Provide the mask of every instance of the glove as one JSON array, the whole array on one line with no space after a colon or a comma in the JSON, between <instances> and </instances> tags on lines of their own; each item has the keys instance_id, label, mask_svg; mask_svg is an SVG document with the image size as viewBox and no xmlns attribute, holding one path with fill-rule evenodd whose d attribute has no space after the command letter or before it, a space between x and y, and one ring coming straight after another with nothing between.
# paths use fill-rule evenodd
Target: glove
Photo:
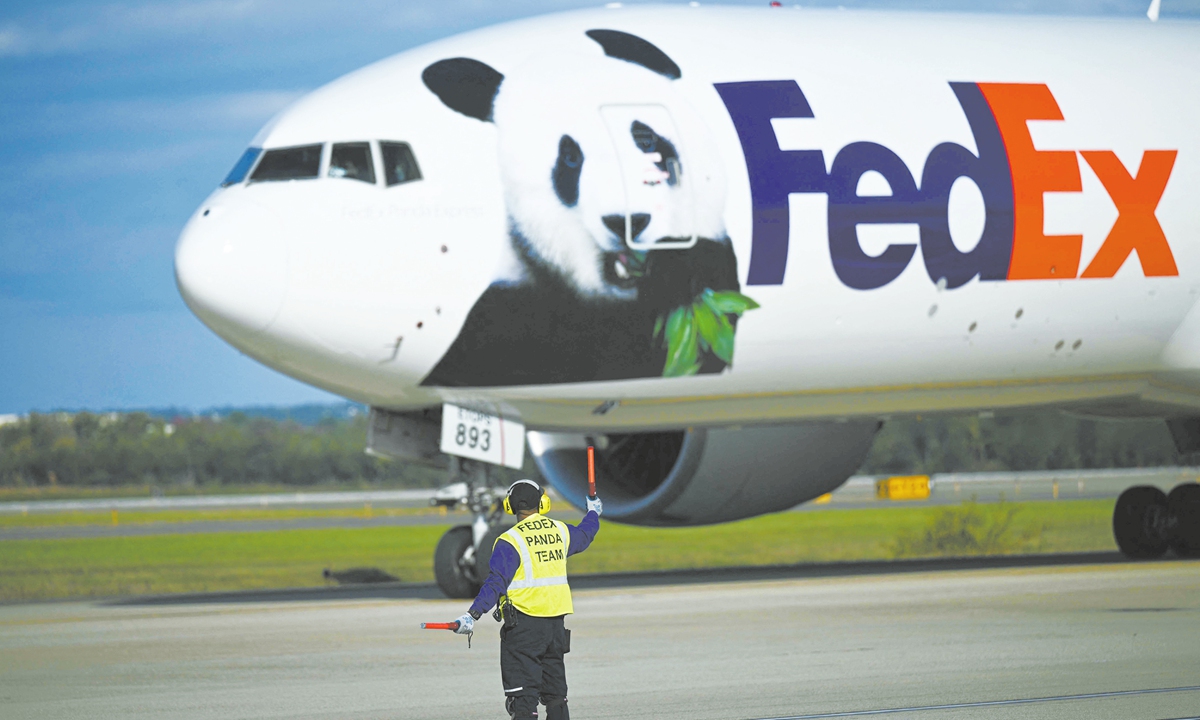
<instances>
[{"instance_id":1,"label":"glove","mask_svg":"<svg viewBox=\"0 0 1200 720\"><path fill-rule=\"evenodd\" d=\"M603 507L602 502L598 497L588 497L586 500L586 507L589 512L595 512L598 516L602 514L602 509Z\"/></svg>"},{"instance_id":2,"label":"glove","mask_svg":"<svg viewBox=\"0 0 1200 720\"><path fill-rule=\"evenodd\" d=\"M473 633L474 618L468 613L463 615L457 619L459 626L455 633L465 635Z\"/></svg>"}]
</instances>

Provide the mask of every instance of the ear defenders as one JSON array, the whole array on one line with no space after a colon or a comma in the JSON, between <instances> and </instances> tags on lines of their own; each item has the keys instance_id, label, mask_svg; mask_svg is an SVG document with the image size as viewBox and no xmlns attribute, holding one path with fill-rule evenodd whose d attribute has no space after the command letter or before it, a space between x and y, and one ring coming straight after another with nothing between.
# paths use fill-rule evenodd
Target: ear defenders
<instances>
[{"instance_id":1,"label":"ear defenders","mask_svg":"<svg viewBox=\"0 0 1200 720\"><path fill-rule=\"evenodd\" d=\"M506 495L503 501L503 507L506 513L512 515L516 515L510 500L513 489L522 484L527 484L539 491L540 497L537 512L539 514L545 514L550 510L551 506L550 498L538 484L531 480L523 479L515 482L508 488Z\"/></svg>"}]
</instances>

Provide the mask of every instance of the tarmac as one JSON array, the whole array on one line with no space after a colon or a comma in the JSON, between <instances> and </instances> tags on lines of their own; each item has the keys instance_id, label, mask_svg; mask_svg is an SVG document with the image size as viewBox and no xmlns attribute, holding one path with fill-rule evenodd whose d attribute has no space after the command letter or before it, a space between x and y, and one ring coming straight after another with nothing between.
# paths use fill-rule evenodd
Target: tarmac
<instances>
[{"instance_id":1,"label":"tarmac","mask_svg":"<svg viewBox=\"0 0 1200 720\"><path fill-rule=\"evenodd\" d=\"M661 718L767 720L854 717L1162 720L1200 717L1200 561L1123 562L1108 554L1001 560L844 564L806 573L795 568L692 575L615 576L576 583L572 651L567 657L571 709L575 718ZM452 620L465 610L466 602L432 599L434 593L333 590L325 594L283 592L0 606L0 712L6 719L100 717L207 719L244 718L503 718L496 625L485 615L468 650L466 638L443 631L419 631L419 622Z\"/></svg>"},{"instance_id":2,"label":"tarmac","mask_svg":"<svg viewBox=\"0 0 1200 720\"><path fill-rule=\"evenodd\" d=\"M326 529L356 529L397 526L470 524L472 517L467 511L388 514L393 508L428 508L429 490L388 491L167 498L130 498L103 500L49 501L22 503L0 503L0 514L130 511L231 509L236 508L361 508L361 515L243 520L201 520L71 524L0 527L0 541L157 536L162 535ZM791 512L820 512L832 509L888 508L958 504L973 499L983 503L1005 500L1059 501L1113 499L1133 484L1153 484L1168 492L1175 484L1196 481L1196 468L1152 468L1148 469L950 474L936 475L930 497L920 500L893 501L876 498L874 477L855 477L822 501L804 503L792 508ZM583 515L556 497L555 518L576 523Z\"/></svg>"}]
</instances>

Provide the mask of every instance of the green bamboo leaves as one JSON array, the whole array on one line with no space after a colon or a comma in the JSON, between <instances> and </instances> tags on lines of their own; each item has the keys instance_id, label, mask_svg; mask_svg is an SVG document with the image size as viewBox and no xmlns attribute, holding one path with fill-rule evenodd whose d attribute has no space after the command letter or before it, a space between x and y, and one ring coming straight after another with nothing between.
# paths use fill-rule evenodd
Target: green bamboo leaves
<instances>
[{"instance_id":1,"label":"green bamboo leaves","mask_svg":"<svg viewBox=\"0 0 1200 720\"><path fill-rule=\"evenodd\" d=\"M678 307L664 318L660 316L655 326L654 337L664 336L667 354L663 372L663 377L678 377L696 374L707 357L713 354L727 364L732 364L735 330L729 316L740 317L744 312L760 307L754 300L736 291L718 291L706 289L691 304Z\"/></svg>"}]
</instances>

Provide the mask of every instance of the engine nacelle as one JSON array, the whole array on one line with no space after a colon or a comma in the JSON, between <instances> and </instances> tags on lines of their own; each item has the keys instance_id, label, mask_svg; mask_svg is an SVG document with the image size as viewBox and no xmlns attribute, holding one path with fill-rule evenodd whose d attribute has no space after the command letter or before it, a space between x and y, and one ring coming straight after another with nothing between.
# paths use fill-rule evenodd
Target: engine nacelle
<instances>
[{"instance_id":1,"label":"engine nacelle","mask_svg":"<svg viewBox=\"0 0 1200 720\"><path fill-rule=\"evenodd\" d=\"M660 526L702 525L730 521L784 510L838 488L861 464L881 423L871 422L809 423L721 428L690 428L685 430L632 434L589 435L574 433L528 432L529 447L545 479L569 502L583 508L587 489L587 446L596 446L597 491L604 502L604 518L637 525Z\"/></svg>"}]
</instances>

